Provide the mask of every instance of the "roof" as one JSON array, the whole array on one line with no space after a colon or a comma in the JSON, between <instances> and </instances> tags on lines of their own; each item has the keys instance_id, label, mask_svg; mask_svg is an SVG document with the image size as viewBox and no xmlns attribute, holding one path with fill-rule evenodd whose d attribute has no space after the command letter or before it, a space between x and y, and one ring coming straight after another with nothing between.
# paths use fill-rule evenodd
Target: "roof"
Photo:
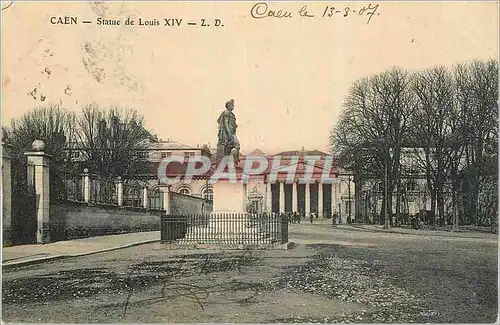
<instances>
[{"instance_id":1,"label":"roof","mask_svg":"<svg viewBox=\"0 0 500 325\"><path fill-rule=\"evenodd\" d=\"M251 155L254 156L266 156L266 154L260 150L258 149L256 149L251 152L246 155L249 156Z\"/></svg>"},{"instance_id":2,"label":"roof","mask_svg":"<svg viewBox=\"0 0 500 325\"><path fill-rule=\"evenodd\" d=\"M319 179L324 176L327 176L331 178L335 177L335 173L339 173L339 170L335 169L332 164L325 164L325 159L326 155L323 155L322 159L317 161L304 161L303 157L298 159L295 170L295 181L305 177L305 175L311 173L311 179ZM266 156L268 163L265 170L253 176L266 177L270 174L276 174L278 180L285 180L287 177L287 166L293 165L290 160L286 161L281 160L279 165L273 167L273 156ZM188 163L171 162L167 165L165 173L167 177L179 177L183 178L186 176L187 172ZM212 177L218 167L214 158L212 159L210 169L201 175L193 175L192 179L206 179ZM243 168L245 165L245 157L242 157L239 163L235 167L236 177L239 181L244 174ZM156 174L161 165L159 162L151 162L152 173ZM257 170L260 163L259 161L253 161L251 168ZM201 169L202 165L202 162L195 162L195 169ZM228 172L227 166L222 172Z\"/></svg>"},{"instance_id":3,"label":"roof","mask_svg":"<svg viewBox=\"0 0 500 325\"><path fill-rule=\"evenodd\" d=\"M329 155L321 151L315 149L313 150L302 150L286 151L278 153L275 155L286 156L327 156Z\"/></svg>"},{"instance_id":4,"label":"roof","mask_svg":"<svg viewBox=\"0 0 500 325\"><path fill-rule=\"evenodd\" d=\"M176 149L189 149L193 150L197 149L201 149L200 147L196 147L179 143L179 142L171 140L167 140L169 141L155 142L150 142L148 145L148 149L153 150L160 150L171 149L169 150Z\"/></svg>"}]
</instances>

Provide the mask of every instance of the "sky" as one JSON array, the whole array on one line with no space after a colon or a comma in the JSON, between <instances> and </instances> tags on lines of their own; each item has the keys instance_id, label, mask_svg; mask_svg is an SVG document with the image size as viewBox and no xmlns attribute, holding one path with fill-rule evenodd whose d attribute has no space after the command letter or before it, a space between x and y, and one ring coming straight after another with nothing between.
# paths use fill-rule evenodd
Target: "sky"
<instances>
[{"instance_id":1,"label":"sky","mask_svg":"<svg viewBox=\"0 0 500 325\"><path fill-rule=\"evenodd\" d=\"M252 18L251 9L258 2L148 2L40 2L15 2L2 12L2 123L8 125L12 119L21 116L33 107L60 104L67 109L77 111L85 104L96 103L104 107L114 105L136 109L144 116L146 126L163 139L171 139L189 145L208 144L214 147L217 141L217 119L228 99L233 98L238 126L238 136L243 153L259 149L269 154L302 148L330 152L329 135L337 120L350 86L357 80L383 71L394 66L415 70L441 65L450 66L473 59L485 60L498 57L498 2L372 2L373 6L378 4L377 13L367 25L367 15L353 14L369 2L269 2L269 10L291 12L292 18ZM50 23L51 17L77 16L78 25L55 25ZM321 17L327 4L343 11L349 6L348 16ZM104 26L95 24L98 17L121 20L121 26ZM210 22L219 18L224 27L200 27L201 17ZM163 26L165 18L184 19L180 27ZM137 26L139 20L158 20L161 26ZM298 12L305 5L311 17L299 17ZM123 26L127 16L136 21L134 26ZM198 21L198 26L186 26L187 21ZM91 20L92 24L82 24L81 20Z\"/></svg>"}]
</instances>

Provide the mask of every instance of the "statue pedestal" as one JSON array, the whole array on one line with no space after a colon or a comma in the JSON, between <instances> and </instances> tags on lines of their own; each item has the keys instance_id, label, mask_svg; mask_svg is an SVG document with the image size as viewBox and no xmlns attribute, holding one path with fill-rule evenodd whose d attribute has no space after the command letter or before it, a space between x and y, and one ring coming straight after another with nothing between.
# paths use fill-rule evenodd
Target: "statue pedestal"
<instances>
[{"instance_id":1,"label":"statue pedestal","mask_svg":"<svg viewBox=\"0 0 500 325\"><path fill-rule=\"evenodd\" d=\"M180 242L191 243L195 242L202 244L248 244L257 242L262 243L271 240L269 231L265 231L262 224L257 221L257 217L246 212L246 205L247 185L240 182L232 183L227 180L221 180L213 185L213 211L208 218L208 223L202 226L193 227Z\"/></svg>"},{"instance_id":2,"label":"statue pedestal","mask_svg":"<svg viewBox=\"0 0 500 325\"><path fill-rule=\"evenodd\" d=\"M242 213L246 212L246 186L240 182L235 183L231 183L225 180L221 180L214 184L213 185L213 213Z\"/></svg>"}]
</instances>

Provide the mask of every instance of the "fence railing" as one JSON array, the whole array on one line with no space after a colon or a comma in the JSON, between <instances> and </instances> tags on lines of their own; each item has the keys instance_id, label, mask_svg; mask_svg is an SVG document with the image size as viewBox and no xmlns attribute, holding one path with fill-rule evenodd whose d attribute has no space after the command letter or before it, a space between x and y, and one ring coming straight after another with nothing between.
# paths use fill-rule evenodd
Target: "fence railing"
<instances>
[{"instance_id":1,"label":"fence railing","mask_svg":"<svg viewBox=\"0 0 500 325\"><path fill-rule=\"evenodd\" d=\"M148 190L148 208L151 210L164 210L164 197L162 192L158 189L152 189Z\"/></svg>"},{"instance_id":2,"label":"fence railing","mask_svg":"<svg viewBox=\"0 0 500 325\"><path fill-rule=\"evenodd\" d=\"M259 214L237 213L214 213L202 215L163 215L161 221L161 239L163 243L209 244L283 244L288 242L288 219L286 215L282 215L266 213Z\"/></svg>"},{"instance_id":3,"label":"fence railing","mask_svg":"<svg viewBox=\"0 0 500 325\"><path fill-rule=\"evenodd\" d=\"M83 179L82 175L76 175L66 175L64 182L64 188L63 195L62 199L71 201L80 202L84 201L84 196L83 189L84 191L83 183Z\"/></svg>"},{"instance_id":4,"label":"fence railing","mask_svg":"<svg viewBox=\"0 0 500 325\"><path fill-rule=\"evenodd\" d=\"M138 185L124 184L123 187L123 206L138 207L143 207L144 205L143 190L144 188Z\"/></svg>"},{"instance_id":5,"label":"fence railing","mask_svg":"<svg viewBox=\"0 0 500 325\"><path fill-rule=\"evenodd\" d=\"M64 172L59 182L51 185L56 185L57 189L57 193L52 195L59 200L96 204L114 205L117 206L141 208L152 210L164 211L164 193L158 188L151 188L145 183L141 183L134 180L123 180L119 177L112 179L103 178L98 175L91 175L86 168L81 174Z\"/></svg>"},{"instance_id":6,"label":"fence railing","mask_svg":"<svg viewBox=\"0 0 500 325\"><path fill-rule=\"evenodd\" d=\"M108 204L112 204L117 205L117 200L116 185L114 181L104 179L96 178L90 178L89 185L90 183L90 195L89 202L91 203Z\"/></svg>"}]
</instances>

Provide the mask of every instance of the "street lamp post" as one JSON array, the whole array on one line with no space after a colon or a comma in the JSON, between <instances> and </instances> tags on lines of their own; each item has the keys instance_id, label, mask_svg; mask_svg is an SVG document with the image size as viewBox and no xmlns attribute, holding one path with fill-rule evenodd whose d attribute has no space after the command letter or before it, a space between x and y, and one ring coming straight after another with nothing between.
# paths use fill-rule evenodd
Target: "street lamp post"
<instances>
[{"instance_id":1,"label":"street lamp post","mask_svg":"<svg viewBox=\"0 0 500 325\"><path fill-rule=\"evenodd\" d=\"M340 185L343 181L347 186L348 184L348 203L347 212L348 220L351 220L351 175L349 174L342 174L336 173L335 175L337 179L339 176L347 176L348 180L347 181L344 179L340 178ZM339 224L342 224L342 216L341 218L342 212L342 200L338 203L339 209ZM340 195L343 191L339 191L341 192Z\"/></svg>"}]
</instances>

